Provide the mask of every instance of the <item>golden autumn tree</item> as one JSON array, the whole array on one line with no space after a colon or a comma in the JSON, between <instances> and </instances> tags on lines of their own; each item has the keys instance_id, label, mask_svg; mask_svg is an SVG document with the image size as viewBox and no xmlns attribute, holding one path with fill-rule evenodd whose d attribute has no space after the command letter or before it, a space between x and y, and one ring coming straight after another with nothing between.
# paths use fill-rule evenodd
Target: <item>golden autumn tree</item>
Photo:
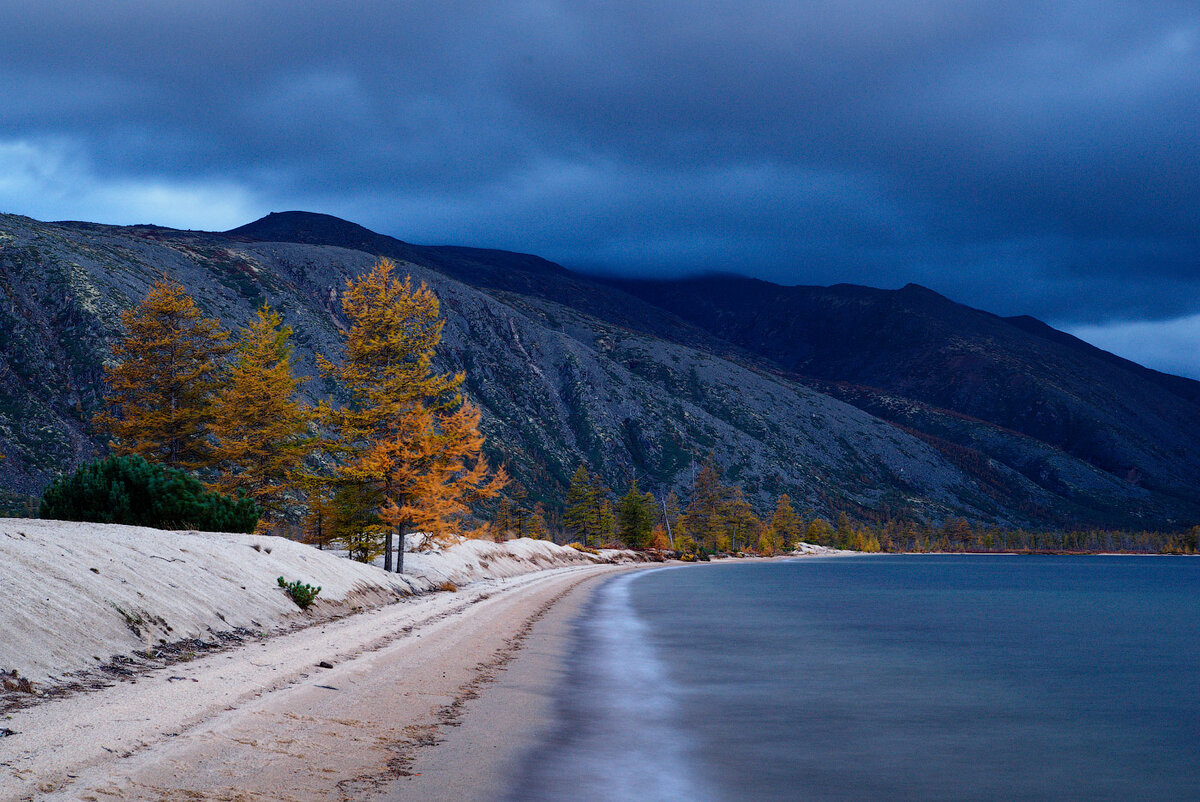
<instances>
[{"instance_id":1,"label":"golden autumn tree","mask_svg":"<svg viewBox=\"0 0 1200 802\"><path fill-rule=\"evenodd\" d=\"M221 385L221 358L230 351L227 336L216 319L204 318L182 285L165 278L153 284L144 301L121 314L125 334L113 347L114 364L104 366L108 389L104 407L92 421L112 438L111 445L118 455L137 454L150 461L188 470L211 466L213 457L208 435L212 400Z\"/></svg>"},{"instance_id":2,"label":"golden autumn tree","mask_svg":"<svg viewBox=\"0 0 1200 802\"><path fill-rule=\"evenodd\" d=\"M482 453L483 436L478 431L479 411L463 401L458 391L464 376L436 374L431 363L445 323L440 319L438 297L423 283L416 287L410 277L395 279L393 262L382 258L368 274L348 283L341 302L351 326L346 334L345 357L340 366L319 357L321 371L344 386L350 402L340 408L323 403L320 414L331 435L327 448L338 462L332 473L333 498L352 498L355 515L371 512L371 520L359 529L380 539L386 569L391 571L391 541L394 533L401 537L397 570L403 570L404 535L409 531L424 531L436 538L445 535L477 499L496 494L507 480L502 469L493 475ZM379 551L364 549L365 560Z\"/></svg>"},{"instance_id":3,"label":"golden autumn tree","mask_svg":"<svg viewBox=\"0 0 1200 802\"><path fill-rule=\"evenodd\" d=\"M283 325L280 315L264 304L238 335L233 360L227 371L227 379L214 398L211 431L214 437L213 458L219 473L213 484L221 492L232 494L241 491L254 500L264 512L259 526L268 528L280 524L287 504L287 494L297 487L301 464L313 447L313 439L306 434L314 412L296 399L301 381L292 371L290 338L293 330Z\"/></svg>"},{"instance_id":4,"label":"golden autumn tree","mask_svg":"<svg viewBox=\"0 0 1200 802\"><path fill-rule=\"evenodd\" d=\"M469 403L463 403L457 410L441 412L426 411L423 430L410 439L398 438L382 450L392 458L390 483L380 517L398 532L402 545L404 536L410 530L425 533L426 542L443 542L458 529L459 523L474 503L497 495L509 480L502 468L493 473L482 451L484 436L479 432L480 410ZM402 571L404 554L401 550L396 569Z\"/></svg>"},{"instance_id":5,"label":"golden autumn tree","mask_svg":"<svg viewBox=\"0 0 1200 802\"><path fill-rule=\"evenodd\" d=\"M763 535L760 548L767 554L774 554L776 550L787 551L793 548L800 538L801 522L795 511L790 498L786 493L777 498L777 505L768 526Z\"/></svg>"}]
</instances>

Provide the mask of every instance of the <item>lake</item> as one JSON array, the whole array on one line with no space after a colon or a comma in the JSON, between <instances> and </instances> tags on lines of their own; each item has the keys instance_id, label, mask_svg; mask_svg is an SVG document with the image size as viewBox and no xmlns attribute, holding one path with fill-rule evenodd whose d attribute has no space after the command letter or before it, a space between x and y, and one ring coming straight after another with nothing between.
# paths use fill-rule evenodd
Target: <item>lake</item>
<instances>
[{"instance_id":1,"label":"lake","mask_svg":"<svg viewBox=\"0 0 1200 802\"><path fill-rule=\"evenodd\" d=\"M558 699L558 724L512 789L511 798L527 800L1057 800L1200 799L1200 561L1194 558L880 555L779 561L739 561L624 574L603 585L575 626L573 654Z\"/></svg>"}]
</instances>

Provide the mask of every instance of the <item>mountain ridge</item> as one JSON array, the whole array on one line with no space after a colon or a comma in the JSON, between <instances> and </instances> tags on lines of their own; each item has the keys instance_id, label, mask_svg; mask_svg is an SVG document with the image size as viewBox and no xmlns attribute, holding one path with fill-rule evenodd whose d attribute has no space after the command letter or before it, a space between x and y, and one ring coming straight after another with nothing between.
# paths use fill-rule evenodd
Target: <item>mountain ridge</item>
<instances>
[{"instance_id":1,"label":"mountain ridge","mask_svg":"<svg viewBox=\"0 0 1200 802\"><path fill-rule=\"evenodd\" d=\"M186 285L206 312L237 326L265 299L282 310L297 333L298 368L315 376L313 353L338 354L339 288L383 255L438 291L448 325L439 366L468 372L467 392L481 405L494 456L505 459L534 498L555 502L578 461L587 460L618 490L634 477L655 488L685 490L695 464L712 451L764 512L776 493L788 492L813 514L896 515L934 521L956 515L1003 525L1181 526L1200 518L1200 509L1185 490L1197 474L1193 460L1164 453L1164 443L1189 442L1178 416L1191 380L1167 376L1175 391L1138 372L1041 333L1002 336L973 368L969 348L943 353L951 339L979 345L979 325L1030 326L956 304L918 285L892 291L846 285L798 290L760 282L690 305L655 296L655 289L575 273L534 255L474 248L414 245L328 215L279 212L227 232L189 232L148 226L118 227L84 223L43 223L10 215L0 216L0 268L10 308L0 310L0 334L5 335L0 374L21 378L0 394L0 448L13 456L0 464L0 478L7 489L32 494L56 472L97 452L100 445L85 421L99 399L99 380L118 317L164 271ZM1140 400L1155 409L1133 418L1143 429L1103 420L1116 462L1006 423L986 408L996 363L1043 378L1044 367L1024 363L1022 351L1038 340L1066 350L1082 372L1054 401L1078 416L1098 397L1114 405ZM822 320L843 320L818 337L798 338L796 298L823 297ZM1112 395L1084 392L1100 363L1136 386ZM981 409L929 391L938 382L969 392ZM883 371L899 353L908 369L933 371L934 380ZM1046 401L1051 387L1039 377L1022 401ZM308 392L313 398L337 391L314 377ZM812 355L826 352L841 356L816 371ZM971 369L981 369L989 381L963 381ZM673 286L685 296L695 288L682 280ZM1173 459L1182 469L1175 481L1168 475Z\"/></svg>"}]
</instances>

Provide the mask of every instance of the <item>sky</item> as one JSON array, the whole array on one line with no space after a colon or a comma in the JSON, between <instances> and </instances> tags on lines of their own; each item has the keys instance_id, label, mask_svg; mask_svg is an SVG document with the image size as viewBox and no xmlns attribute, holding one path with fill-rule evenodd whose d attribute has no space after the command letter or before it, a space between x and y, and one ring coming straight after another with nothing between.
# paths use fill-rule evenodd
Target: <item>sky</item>
<instances>
[{"instance_id":1,"label":"sky","mask_svg":"<svg viewBox=\"0 0 1200 802\"><path fill-rule=\"evenodd\" d=\"M1187 2L900 0L515 0L505 2L74 0L0 1L0 210L33 217L225 230L272 212L299 209L333 214L411 242L492 247L535 253L575 269L626 275L673 276L715 271L742 273L786 284L856 283L893 289L915 281L966 304L1001 314L1030 314L1143 364L1200 378L1200 6Z\"/></svg>"}]
</instances>

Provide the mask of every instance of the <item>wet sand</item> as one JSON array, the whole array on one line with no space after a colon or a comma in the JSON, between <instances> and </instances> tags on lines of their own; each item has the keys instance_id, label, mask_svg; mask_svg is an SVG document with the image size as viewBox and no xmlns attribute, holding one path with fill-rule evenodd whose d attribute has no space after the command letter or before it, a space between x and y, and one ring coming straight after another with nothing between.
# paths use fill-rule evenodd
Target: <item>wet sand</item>
<instances>
[{"instance_id":1,"label":"wet sand","mask_svg":"<svg viewBox=\"0 0 1200 802\"><path fill-rule=\"evenodd\" d=\"M572 625L604 577L593 577L577 584L533 623L512 660L478 698L466 703L461 723L441 731L442 741L432 748L417 750L409 774L388 786L383 798L390 800L460 800L464 802L494 802L505 798L518 774L554 723L554 703L557 687L563 679L570 647Z\"/></svg>"}]
</instances>

